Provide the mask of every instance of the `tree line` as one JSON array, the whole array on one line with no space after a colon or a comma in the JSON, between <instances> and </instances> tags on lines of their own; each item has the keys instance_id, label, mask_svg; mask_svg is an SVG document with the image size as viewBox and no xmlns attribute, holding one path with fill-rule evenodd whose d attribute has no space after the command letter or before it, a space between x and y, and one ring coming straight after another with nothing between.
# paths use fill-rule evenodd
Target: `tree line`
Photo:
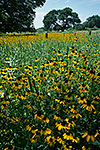
<instances>
[{"instance_id":1,"label":"tree line","mask_svg":"<svg viewBox=\"0 0 100 150\"><path fill-rule=\"evenodd\" d=\"M53 31L51 30L59 31L59 30L63 31L68 29L69 28L75 29L78 30L84 30L88 28L100 28L100 16L96 15L94 15L90 17L88 17L84 23L81 23L81 21L77 13L76 12L72 12L74 11L70 8L68 7L66 8L65 8L61 10L53 10L49 12L49 13L44 16L44 21L43 19L44 26L44 30L45 30L49 31L47 30Z\"/></svg>"},{"instance_id":2,"label":"tree line","mask_svg":"<svg viewBox=\"0 0 100 150\"><path fill-rule=\"evenodd\" d=\"M0 32L24 32L28 31L31 32L35 32L36 30L34 26L35 13L35 9L38 7L39 7L43 6L46 1L47 0L0 0ZM86 19L87 20L83 23L81 23L81 21L77 13L72 10L71 8L67 7L66 8L57 10L52 10L44 16L43 22L44 26L42 29L46 31L53 31L51 30L57 31L61 30L62 31L66 30L70 28L79 30L83 30L87 28L92 28L97 27L95 28L100 28L100 16L96 15L94 15Z\"/></svg>"}]
</instances>

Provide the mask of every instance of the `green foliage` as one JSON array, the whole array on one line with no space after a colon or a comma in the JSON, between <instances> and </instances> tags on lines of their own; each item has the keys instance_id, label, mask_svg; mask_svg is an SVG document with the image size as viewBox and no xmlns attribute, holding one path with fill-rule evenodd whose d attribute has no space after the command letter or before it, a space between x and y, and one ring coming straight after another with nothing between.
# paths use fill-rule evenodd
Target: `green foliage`
<instances>
[{"instance_id":1,"label":"green foliage","mask_svg":"<svg viewBox=\"0 0 100 150\"><path fill-rule=\"evenodd\" d=\"M90 17L86 19L86 20L83 24L83 26L90 28L94 28L95 27L100 28L100 16L96 15L94 15Z\"/></svg>"},{"instance_id":2,"label":"green foliage","mask_svg":"<svg viewBox=\"0 0 100 150\"><path fill-rule=\"evenodd\" d=\"M45 32L44 27L43 27L36 29L37 33L44 33Z\"/></svg>"},{"instance_id":3,"label":"green foliage","mask_svg":"<svg viewBox=\"0 0 100 150\"><path fill-rule=\"evenodd\" d=\"M100 28L99 28L95 26L92 28L90 29L93 30L100 30Z\"/></svg>"},{"instance_id":4,"label":"green foliage","mask_svg":"<svg viewBox=\"0 0 100 150\"><path fill-rule=\"evenodd\" d=\"M37 7L43 6L43 5L45 1L46 0L30 0L32 1L28 0L27 1L25 0L10 0L4 1L6 0L0 0L0 31L5 32L13 32L18 31L16 32L21 31L21 32L24 31L30 31L30 32L34 31L34 26L33 21L35 17L35 11L32 9L35 9Z\"/></svg>"},{"instance_id":5,"label":"green foliage","mask_svg":"<svg viewBox=\"0 0 100 150\"><path fill-rule=\"evenodd\" d=\"M2 32L1 33L0 31L0 36L2 36L6 34Z\"/></svg>"},{"instance_id":6,"label":"green foliage","mask_svg":"<svg viewBox=\"0 0 100 150\"><path fill-rule=\"evenodd\" d=\"M72 9L68 7L69 8L65 8L62 10L54 10L50 11L47 15L44 16L44 20L43 21L45 30L53 30L57 31L61 30L64 31L64 30L69 28L70 27L74 27L76 24L81 22L79 18L77 13L72 11Z\"/></svg>"},{"instance_id":7,"label":"green foliage","mask_svg":"<svg viewBox=\"0 0 100 150\"><path fill-rule=\"evenodd\" d=\"M77 30L84 30L85 28L86 27L82 24L77 24L77 26L76 24L74 28Z\"/></svg>"}]
</instances>

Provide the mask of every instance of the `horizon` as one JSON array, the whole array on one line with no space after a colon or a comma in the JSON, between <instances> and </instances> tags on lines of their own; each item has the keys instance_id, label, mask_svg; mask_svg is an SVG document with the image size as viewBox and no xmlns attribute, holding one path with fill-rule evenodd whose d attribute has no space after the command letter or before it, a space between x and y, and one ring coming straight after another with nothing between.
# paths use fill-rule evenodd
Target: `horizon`
<instances>
[{"instance_id":1,"label":"horizon","mask_svg":"<svg viewBox=\"0 0 100 150\"><path fill-rule=\"evenodd\" d=\"M63 1L57 0L46 0L45 4L42 7L38 8L35 9L36 15L35 19L34 20L34 27L37 29L43 27L43 19L45 15L49 12L54 9L56 10L60 9L64 9L64 8L68 7L72 8L73 12L76 12L78 15L81 21L82 24L85 20L86 21L87 18L92 16L95 15L100 15L100 0L75 0L77 1L73 0L61 0Z\"/></svg>"}]
</instances>

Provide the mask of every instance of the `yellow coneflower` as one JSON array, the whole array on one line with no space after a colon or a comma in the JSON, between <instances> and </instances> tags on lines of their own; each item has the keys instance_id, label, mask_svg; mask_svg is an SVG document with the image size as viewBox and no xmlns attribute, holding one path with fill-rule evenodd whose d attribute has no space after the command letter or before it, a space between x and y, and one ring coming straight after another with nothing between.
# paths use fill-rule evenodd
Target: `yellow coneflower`
<instances>
[{"instance_id":1,"label":"yellow coneflower","mask_svg":"<svg viewBox=\"0 0 100 150\"><path fill-rule=\"evenodd\" d=\"M38 120L42 120L44 117L44 115L41 115L38 113L34 115L34 119Z\"/></svg>"},{"instance_id":2,"label":"yellow coneflower","mask_svg":"<svg viewBox=\"0 0 100 150\"><path fill-rule=\"evenodd\" d=\"M58 142L63 145L64 144L64 140L63 140L59 137L57 137L57 142Z\"/></svg>"},{"instance_id":3,"label":"yellow coneflower","mask_svg":"<svg viewBox=\"0 0 100 150\"><path fill-rule=\"evenodd\" d=\"M82 150L86 150L86 147L84 146L82 146Z\"/></svg>"},{"instance_id":4,"label":"yellow coneflower","mask_svg":"<svg viewBox=\"0 0 100 150\"><path fill-rule=\"evenodd\" d=\"M93 106L89 100L86 102L88 103L82 104L82 108L86 108L86 110L90 111L95 110L95 107Z\"/></svg>"},{"instance_id":5,"label":"yellow coneflower","mask_svg":"<svg viewBox=\"0 0 100 150\"><path fill-rule=\"evenodd\" d=\"M25 106L27 107L27 108L31 110L32 110L32 108L30 104L29 104Z\"/></svg>"},{"instance_id":6,"label":"yellow coneflower","mask_svg":"<svg viewBox=\"0 0 100 150\"><path fill-rule=\"evenodd\" d=\"M54 115L54 119L57 120L61 120L61 117L56 115Z\"/></svg>"},{"instance_id":7,"label":"yellow coneflower","mask_svg":"<svg viewBox=\"0 0 100 150\"><path fill-rule=\"evenodd\" d=\"M96 134L94 135L95 139L99 134L100 136L100 131L96 130Z\"/></svg>"},{"instance_id":8,"label":"yellow coneflower","mask_svg":"<svg viewBox=\"0 0 100 150\"><path fill-rule=\"evenodd\" d=\"M71 133L69 134L64 133L63 136L64 139L68 140L72 140L73 138L73 137Z\"/></svg>"},{"instance_id":9,"label":"yellow coneflower","mask_svg":"<svg viewBox=\"0 0 100 150\"><path fill-rule=\"evenodd\" d=\"M31 129L30 125L27 125L26 128L26 130L31 131Z\"/></svg>"},{"instance_id":10,"label":"yellow coneflower","mask_svg":"<svg viewBox=\"0 0 100 150\"><path fill-rule=\"evenodd\" d=\"M63 149L66 150L71 150L72 148L72 146L69 146L64 144Z\"/></svg>"},{"instance_id":11,"label":"yellow coneflower","mask_svg":"<svg viewBox=\"0 0 100 150\"><path fill-rule=\"evenodd\" d=\"M57 52L54 50L51 52L54 54Z\"/></svg>"},{"instance_id":12,"label":"yellow coneflower","mask_svg":"<svg viewBox=\"0 0 100 150\"><path fill-rule=\"evenodd\" d=\"M15 148L15 146L10 145L7 147L3 149L5 150L14 150Z\"/></svg>"},{"instance_id":13,"label":"yellow coneflower","mask_svg":"<svg viewBox=\"0 0 100 150\"><path fill-rule=\"evenodd\" d=\"M46 136L45 143L46 141L48 145L53 146L51 145L55 144L55 140L56 140L54 136L48 136L47 138Z\"/></svg>"},{"instance_id":14,"label":"yellow coneflower","mask_svg":"<svg viewBox=\"0 0 100 150\"><path fill-rule=\"evenodd\" d=\"M33 135L35 136L31 136L33 137L30 139L31 143L36 143L37 142L37 138L35 137L37 135Z\"/></svg>"},{"instance_id":15,"label":"yellow coneflower","mask_svg":"<svg viewBox=\"0 0 100 150\"><path fill-rule=\"evenodd\" d=\"M95 136L87 134L89 133L87 132L83 132L85 133L80 133L82 134L82 138L85 138L86 136L86 141L89 142L91 138L92 142L94 142L95 138Z\"/></svg>"},{"instance_id":16,"label":"yellow coneflower","mask_svg":"<svg viewBox=\"0 0 100 150\"><path fill-rule=\"evenodd\" d=\"M46 131L45 129L44 134L45 136L51 134L52 130L48 128L46 128Z\"/></svg>"},{"instance_id":17,"label":"yellow coneflower","mask_svg":"<svg viewBox=\"0 0 100 150\"><path fill-rule=\"evenodd\" d=\"M38 62L40 60L37 58L36 57L35 62Z\"/></svg>"},{"instance_id":18,"label":"yellow coneflower","mask_svg":"<svg viewBox=\"0 0 100 150\"><path fill-rule=\"evenodd\" d=\"M45 123L49 123L51 121L46 117L44 117L42 122Z\"/></svg>"}]
</instances>

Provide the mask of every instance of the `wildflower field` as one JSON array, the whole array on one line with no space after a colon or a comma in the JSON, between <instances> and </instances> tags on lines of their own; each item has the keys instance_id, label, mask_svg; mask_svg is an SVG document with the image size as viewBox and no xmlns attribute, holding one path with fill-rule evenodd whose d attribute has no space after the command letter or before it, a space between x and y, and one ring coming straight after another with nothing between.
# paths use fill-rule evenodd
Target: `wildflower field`
<instances>
[{"instance_id":1,"label":"wildflower field","mask_svg":"<svg viewBox=\"0 0 100 150\"><path fill-rule=\"evenodd\" d=\"M13 34L8 33L6 36L0 37L0 150L100 150L100 32L96 33L92 33L89 37L88 33L72 33L68 34L60 33L49 33L47 39L44 34L33 34L35 35L27 34L27 35L15 33Z\"/></svg>"}]
</instances>

